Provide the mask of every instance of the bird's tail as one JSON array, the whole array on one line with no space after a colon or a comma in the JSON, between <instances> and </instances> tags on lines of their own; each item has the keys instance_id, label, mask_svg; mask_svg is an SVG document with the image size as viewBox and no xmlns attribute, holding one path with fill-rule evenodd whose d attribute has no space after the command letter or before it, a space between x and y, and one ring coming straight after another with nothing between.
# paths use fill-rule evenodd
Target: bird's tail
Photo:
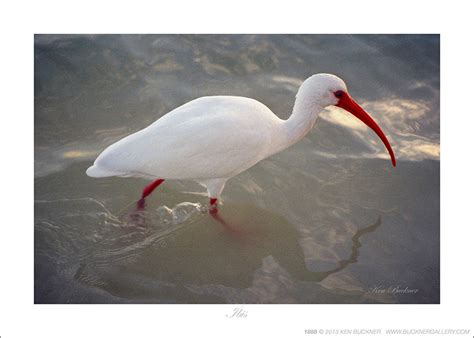
<instances>
[{"instance_id":1,"label":"bird's tail","mask_svg":"<svg viewBox=\"0 0 474 338\"><path fill-rule=\"evenodd\" d=\"M86 174L90 177L97 178L103 177L120 176L121 174L116 172L105 169L102 168L96 165L93 165L86 170Z\"/></svg>"}]
</instances>

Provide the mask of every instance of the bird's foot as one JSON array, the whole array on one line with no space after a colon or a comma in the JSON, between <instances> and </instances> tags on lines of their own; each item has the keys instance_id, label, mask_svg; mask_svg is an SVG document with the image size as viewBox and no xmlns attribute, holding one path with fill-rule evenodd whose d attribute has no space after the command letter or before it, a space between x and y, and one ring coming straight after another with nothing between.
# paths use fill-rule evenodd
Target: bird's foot
<instances>
[{"instance_id":1,"label":"bird's foot","mask_svg":"<svg viewBox=\"0 0 474 338\"><path fill-rule=\"evenodd\" d=\"M145 198L151 194L158 186L164 182L164 179L157 179L150 184L145 187L142 193L142 194L141 198L137 201L137 203L136 207L138 211L146 209L145 208Z\"/></svg>"},{"instance_id":2,"label":"bird's foot","mask_svg":"<svg viewBox=\"0 0 474 338\"><path fill-rule=\"evenodd\" d=\"M209 214L213 215L217 215L218 211L218 206L217 199L215 198L210 198Z\"/></svg>"},{"instance_id":3,"label":"bird's foot","mask_svg":"<svg viewBox=\"0 0 474 338\"><path fill-rule=\"evenodd\" d=\"M146 205L145 200L146 199L142 198L136 202L136 207L126 214L126 221L127 225L132 226L135 228L142 228L146 226Z\"/></svg>"},{"instance_id":4,"label":"bird's foot","mask_svg":"<svg viewBox=\"0 0 474 338\"><path fill-rule=\"evenodd\" d=\"M136 204L136 208L138 211L146 209L145 208L145 204L146 206L145 199L146 198L142 198L138 200Z\"/></svg>"}]
</instances>

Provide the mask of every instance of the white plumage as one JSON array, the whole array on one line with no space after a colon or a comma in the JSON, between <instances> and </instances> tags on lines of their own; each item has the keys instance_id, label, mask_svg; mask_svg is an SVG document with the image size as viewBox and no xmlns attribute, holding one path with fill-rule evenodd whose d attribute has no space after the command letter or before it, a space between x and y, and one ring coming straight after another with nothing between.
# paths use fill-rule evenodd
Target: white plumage
<instances>
[{"instance_id":1,"label":"white plumage","mask_svg":"<svg viewBox=\"0 0 474 338\"><path fill-rule=\"evenodd\" d=\"M317 74L306 80L299 89L291 117L287 120L282 120L263 104L253 99L233 96L211 96L198 98L183 105L166 114L149 126L116 142L104 150L87 171L87 175L94 177L120 176L125 177L141 177L151 179L188 179L197 181L207 187L210 198L217 199L222 191L227 180L251 167L263 159L292 145L306 135L313 126L320 111L328 105L339 105L343 99L336 96L342 92L350 99L344 82L336 76L328 74Z\"/></svg>"}]
</instances>

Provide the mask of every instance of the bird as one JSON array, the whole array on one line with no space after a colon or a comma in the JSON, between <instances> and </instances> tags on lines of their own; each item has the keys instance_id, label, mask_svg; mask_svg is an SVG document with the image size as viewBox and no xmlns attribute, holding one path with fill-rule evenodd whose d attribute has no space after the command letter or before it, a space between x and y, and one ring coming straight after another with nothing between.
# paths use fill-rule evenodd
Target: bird
<instances>
[{"instance_id":1,"label":"bird","mask_svg":"<svg viewBox=\"0 0 474 338\"><path fill-rule=\"evenodd\" d=\"M290 147L306 136L313 128L321 111L330 106L336 106L352 114L374 131L384 144L390 156L392 165L396 167L396 157L384 132L370 116L351 96L344 81L336 75L324 73L311 75L302 83L297 92L292 112L288 119L281 119L262 103L252 98L237 96L204 96L188 102L172 110L145 128L123 138L103 150L86 171L87 176L98 178L115 176L144 178L151 181L143 190L139 203L142 206L146 198L160 185L166 180L193 180L206 187L209 199L209 214L217 215L220 198L227 181L231 178L245 171L265 159Z\"/></svg>"}]
</instances>

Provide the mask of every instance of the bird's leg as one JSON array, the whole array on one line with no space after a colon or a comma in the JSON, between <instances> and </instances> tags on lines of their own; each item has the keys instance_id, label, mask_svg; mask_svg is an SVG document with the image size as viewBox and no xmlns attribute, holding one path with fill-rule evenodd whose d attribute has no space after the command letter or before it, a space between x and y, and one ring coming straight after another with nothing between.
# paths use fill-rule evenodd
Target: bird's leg
<instances>
[{"instance_id":1,"label":"bird's leg","mask_svg":"<svg viewBox=\"0 0 474 338\"><path fill-rule=\"evenodd\" d=\"M137 202L137 208L139 209L143 209L145 205L145 198L151 194L160 184L164 182L164 179L157 179L150 184L145 187L142 193L141 199Z\"/></svg>"},{"instance_id":2,"label":"bird's leg","mask_svg":"<svg viewBox=\"0 0 474 338\"><path fill-rule=\"evenodd\" d=\"M157 179L150 184L145 187L142 193L142 198L145 198L151 194L160 184L164 182L164 179Z\"/></svg>"},{"instance_id":3,"label":"bird's leg","mask_svg":"<svg viewBox=\"0 0 474 338\"><path fill-rule=\"evenodd\" d=\"M207 187L210 204L209 209L209 213L215 221L222 225L226 232L233 236L240 236L244 233L237 227L233 226L223 219L218 211L218 199L222 192L224 188L227 179L214 179L212 180L208 180L204 183Z\"/></svg>"},{"instance_id":4,"label":"bird's leg","mask_svg":"<svg viewBox=\"0 0 474 338\"><path fill-rule=\"evenodd\" d=\"M217 198L210 198L210 202L209 213L212 215L216 215L218 213Z\"/></svg>"},{"instance_id":5,"label":"bird's leg","mask_svg":"<svg viewBox=\"0 0 474 338\"><path fill-rule=\"evenodd\" d=\"M220 196L224 188L227 179L209 179L211 180L207 180L203 181L203 184L207 187L208 195L209 199L210 197L210 204L209 213L212 214L217 214L218 210L217 208L218 204L217 204L219 196Z\"/></svg>"}]
</instances>

